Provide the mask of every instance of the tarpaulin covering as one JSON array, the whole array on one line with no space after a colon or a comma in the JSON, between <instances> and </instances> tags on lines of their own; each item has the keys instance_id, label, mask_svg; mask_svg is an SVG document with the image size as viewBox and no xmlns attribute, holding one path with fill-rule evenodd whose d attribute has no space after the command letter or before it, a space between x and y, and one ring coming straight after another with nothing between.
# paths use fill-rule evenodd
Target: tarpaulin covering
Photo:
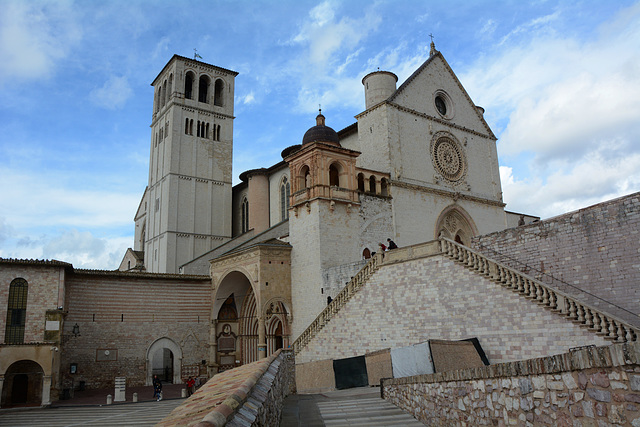
<instances>
[{"instance_id":1,"label":"tarpaulin covering","mask_svg":"<svg viewBox=\"0 0 640 427\"><path fill-rule=\"evenodd\" d=\"M429 340L434 367L436 372L440 372L485 366L485 364L476 347L476 343L479 347L479 342L467 341L459 341Z\"/></svg>"},{"instance_id":2,"label":"tarpaulin covering","mask_svg":"<svg viewBox=\"0 0 640 427\"><path fill-rule=\"evenodd\" d=\"M334 360L333 363L335 378L336 390L344 389L356 387L363 387L368 385L368 379L365 356L358 356L349 358Z\"/></svg>"},{"instance_id":3,"label":"tarpaulin covering","mask_svg":"<svg viewBox=\"0 0 640 427\"><path fill-rule=\"evenodd\" d=\"M393 377L395 378L434 373L428 341L404 347L395 348L391 349L391 357L393 373Z\"/></svg>"}]
</instances>

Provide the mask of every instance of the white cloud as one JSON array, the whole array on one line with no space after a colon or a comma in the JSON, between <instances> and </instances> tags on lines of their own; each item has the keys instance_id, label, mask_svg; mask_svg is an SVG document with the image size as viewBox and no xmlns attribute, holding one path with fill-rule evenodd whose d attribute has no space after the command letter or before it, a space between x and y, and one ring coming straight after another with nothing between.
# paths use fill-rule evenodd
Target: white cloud
<instances>
[{"instance_id":1,"label":"white cloud","mask_svg":"<svg viewBox=\"0 0 640 427\"><path fill-rule=\"evenodd\" d=\"M255 103L255 98L254 93L252 90L251 92L242 97L241 100L242 103L247 105Z\"/></svg>"},{"instance_id":2,"label":"white cloud","mask_svg":"<svg viewBox=\"0 0 640 427\"><path fill-rule=\"evenodd\" d=\"M117 77L112 76L104 83L103 87L92 90L90 94L90 98L94 104L109 109L118 109L123 107L128 99L132 96L133 92L129 84L126 76Z\"/></svg>"},{"instance_id":3,"label":"white cloud","mask_svg":"<svg viewBox=\"0 0 640 427\"><path fill-rule=\"evenodd\" d=\"M504 197L509 210L517 210L546 217L585 206L640 189L640 147L636 140L640 132L640 53L640 5L628 9L593 33L596 37L583 41L557 35L554 26L558 13L534 20L522 28L539 28L544 36L511 46L503 45L496 55L486 54L460 78L476 102L488 110L485 116L499 136L498 152L510 168L501 168ZM526 157L527 163L517 162ZM511 32L525 31L521 28Z\"/></svg>"},{"instance_id":4,"label":"white cloud","mask_svg":"<svg viewBox=\"0 0 640 427\"><path fill-rule=\"evenodd\" d=\"M73 48L81 41L82 33L81 27L76 21L76 16L73 5L66 1L54 2L36 2L11 1L2 3L2 11L0 18L0 83L9 79L25 80L49 77L55 69L57 62L68 56Z\"/></svg>"}]
</instances>

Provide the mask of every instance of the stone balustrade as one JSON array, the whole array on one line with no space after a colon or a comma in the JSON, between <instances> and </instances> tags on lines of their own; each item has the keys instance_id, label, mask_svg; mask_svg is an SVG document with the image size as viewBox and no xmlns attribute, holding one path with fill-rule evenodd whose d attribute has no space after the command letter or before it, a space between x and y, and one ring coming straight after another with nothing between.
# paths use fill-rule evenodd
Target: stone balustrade
<instances>
[{"instance_id":1,"label":"stone balustrade","mask_svg":"<svg viewBox=\"0 0 640 427\"><path fill-rule=\"evenodd\" d=\"M364 284L378 269L383 259L383 254L380 253L373 256L367 264L353 277L336 297L323 310L309 326L306 330L302 332L292 345L293 350L296 355L304 348L331 319L357 292Z\"/></svg>"},{"instance_id":2,"label":"stone balustrade","mask_svg":"<svg viewBox=\"0 0 640 427\"><path fill-rule=\"evenodd\" d=\"M623 320L587 305L564 293L540 281L487 258L483 255L446 238L440 238L442 253L471 270L475 271L552 311L566 317L572 321L614 342L622 342L637 341L640 331L636 329Z\"/></svg>"}]
</instances>

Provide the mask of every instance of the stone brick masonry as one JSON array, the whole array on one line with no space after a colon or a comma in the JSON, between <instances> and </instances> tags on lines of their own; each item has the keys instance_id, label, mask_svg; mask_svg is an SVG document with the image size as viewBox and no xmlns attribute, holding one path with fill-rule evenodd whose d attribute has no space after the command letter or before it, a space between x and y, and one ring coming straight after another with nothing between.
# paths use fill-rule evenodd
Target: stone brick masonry
<instances>
[{"instance_id":1,"label":"stone brick masonry","mask_svg":"<svg viewBox=\"0 0 640 427\"><path fill-rule=\"evenodd\" d=\"M394 263L384 262L381 267L296 357L298 363L355 356L386 348L400 347L432 339L459 340L474 337L478 338L491 363L512 361L563 353L574 347L589 345L606 345L605 339L497 284L484 277L470 271L441 255ZM389 256L396 256L396 252L391 252ZM398 256L405 249L399 249Z\"/></svg>"},{"instance_id":2,"label":"stone brick masonry","mask_svg":"<svg viewBox=\"0 0 640 427\"><path fill-rule=\"evenodd\" d=\"M640 192L532 224L476 237L471 244L474 249L510 267L528 274L561 290L575 295L588 304L605 308L609 312L638 327L640 323Z\"/></svg>"},{"instance_id":3,"label":"stone brick masonry","mask_svg":"<svg viewBox=\"0 0 640 427\"><path fill-rule=\"evenodd\" d=\"M423 423L430 426L477 425L505 426L509 425L530 426L548 425L574 427L622 425L640 427L640 343L634 342L606 347L588 348L556 356L501 364L493 366L396 379L383 379L382 392L385 399L410 412Z\"/></svg>"}]
</instances>

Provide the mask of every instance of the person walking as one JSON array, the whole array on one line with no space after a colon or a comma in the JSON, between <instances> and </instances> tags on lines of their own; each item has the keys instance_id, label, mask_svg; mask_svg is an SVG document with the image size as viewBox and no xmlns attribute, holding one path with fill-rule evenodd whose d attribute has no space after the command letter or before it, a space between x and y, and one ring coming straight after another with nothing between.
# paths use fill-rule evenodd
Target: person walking
<instances>
[{"instance_id":1,"label":"person walking","mask_svg":"<svg viewBox=\"0 0 640 427\"><path fill-rule=\"evenodd\" d=\"M195 381L192 376L190 376L186 383L187 387L187 397L189 397L194 393L195 385Z\"/></svg>"},{"instance_id":2,"label":"person walking","mask_svg":"<svg viewBox=\"0 0 640 427\"><path fill-rule=\"evenodd\" d=\"M389 238L387 240L387 245L389 250L398 248L398 247L394 241Z\"/></svg>"},{"instance_id":3,"label":"person walking","mask_svg":"<svg viewBox=\"0 0 640 427\"><path fill-rule=\"evenodd\" d=\"M153 397L157 399L157 401L163 400L162 399L162 385L161 380L156 376L158 375L154 375L153 382L152 382L154 389L154 395Z\"/></svg>"}]
</instances>

